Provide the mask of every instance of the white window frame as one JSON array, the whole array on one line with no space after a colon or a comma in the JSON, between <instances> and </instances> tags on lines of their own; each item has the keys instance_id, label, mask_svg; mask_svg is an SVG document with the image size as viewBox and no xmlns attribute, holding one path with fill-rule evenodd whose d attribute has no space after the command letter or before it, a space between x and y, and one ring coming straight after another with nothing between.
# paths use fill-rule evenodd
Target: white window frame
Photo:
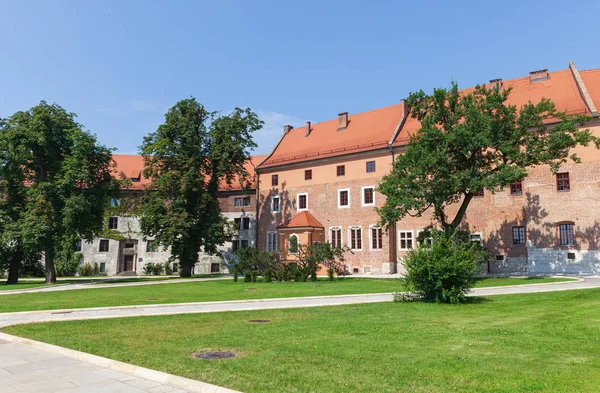
<instances>
[{"instance_id":1,"label":"white window frame","mask_svg":"<svg viewBox=\"0 0 600 393\"><path fill-rule=\"evenodd\" d=\"M281 211L281 200L279 196L272 196L271 199L271 212L274 213L280 213ZM275 210L274 207L274 200L276 199L279 201L278 206L278 210Z\"/></svg>"},{"instance_id":2,"label":"white window frame","mask_svg":"<svg viewBox=\"0 0 600 393\"><path fill-rule=\"evenodd\" d=\"M234 197L234 208L242 208L243 206L243 198L241 197ZM239 206L237 203L239 200Z\"/></svg>"},{"instance_id":3,"label":"white window frame","mask_svg":"<svg viewBox=\"0 0 600 393\"><path fill-rule=\"evenodd\" d=\"M352 251L363 251L364 247L363 241L363 237L362 226L350 226L348 229L348 245ZM356 230L359 229L360 231L360 242L361 248L352 248L352 230Z\"/></svg>"},{"instance_id":4,"label":"white window frame","mask_svg":"<svg viewBox=\"0 0 600 393\"><path fill-rule=\"evenodd\" d=\"M361 196L362 206L364 207L375 206L375 186L363 186L361 189ZM371 203L365 203L365 199L364 190L366 189L372 189L373 191L373 202Z\"/></svg>"},{"instance_id":5,"label":"white window frame","mask_svg":"<svg viewBox=\"0 0 600 393\"><path fill-rule=\"evenodd\" d=\"M333 226L329 227L329 243L333 245L331 246L335 246L332 242L332 233L334 230L339 231L340 239L340 247L343 247L344 243L343 242L343 238L342 233L343 235L343 230L342 226Z\"/></svg>"},{"instance_id":6,"label":"white window frame","mask_svg":"<svg viewBox=\"0 0 600 393\"><path fill-rule=\"evenodd\" d=\"M351 195L350 188L345 188L343 189L339 189L337 190L337 194L338 198L337 199L338 205L338 209L345 208L350 208L351 204ZM341 200L341 192L345 192L343 191L347 191L348 195L348 205L343 206L340 204Z\"/></svg>"},{"instance_id":7,"label":"white window frame","mask_svg":"<svg viewBox=\"0 0 600 393\"><path fill-rule=\"evenodd\" d=\"M298 193L296 197L296 207L298 212L303 211L308 211L309 202L308 201L308 193ZM300 196L306 196L306 207L304 208L300 208Z\"/></svg>"},{"instance_id":8,"label":"white window frame","mask_svg":"<svg viewBox=\"0 0 600 393\"><path fill-rule=\"evenodd\" d=\"M414 230L398 230L398 249L402 251L407 251L413 249L415 245L415 241ZM402 248L401 243L402 245L401 238L401 233L410 233L411 235L411 247L409 248Z\"/></svg>"},{"instance_id":9,"label":"white window frame","mask_svg":"<svg viewBox=\"0 0 600 393\"><path fill-rule=\"evenodd\" d=\"M289 255L297 255L299 254L300 246L299 236L295 233L292 233L291 235L287 237L288 244L288 248L287 251ZM295 237L297 240L297 244L298 250L295 252L291 252L290 249L290 244L289 240L293 237Z\"/></svg>"},{"instance_id":10,"label":"white window frame","mask_svg":"<svg viewBox=\"0 0 600 393\"><path fill-rule=\"evenodd\" d=\"M472 242L476 242L483 246L483 236L481 232L474 232L469 235L469 240ZM479 239L473 239L473 236L479 236Z\"/></svg>"},{"instance_id":11,"label":"white window frame","mask_svg":"<svg viewBox=\"0 0 600 393\"><path fill-rule=\"evenodd\" d=\"M369 227L369 247L370 251L374 251L378 252L379 251L383 251L383 230L380 226L373 224L372 223ZM382 248L373 248L372 230L374 229L379 229L381 230Z\"/></svg>"},{"instance_id":12,"label":"white window frame","mask_svg":"<svg viewBox=\"0 0 600 393\"><path fill-rule=\"evenodd\" d=\"M420 229L422 230L417 230L415 236L415 241L418 241L418 236L419 238L420 233L425 231L425 229ZM426 240L429 244L427 245L431 246L433 243L433 239L431 236L424 239L425 242Z\"/></svg>"},{"instance_id":13,"label":"white window frame","mask_svg":"<svg viewBox=\"0 0 600 393\"><path fill-rule=\"evenodd\" d=\"M271 252L276 251L280 248L278 247L279 239L278 232L274 231L268 231L266 235L266 238L267 252ZM269 237L272 236L273 238L273 242L270 242L270 241ZM273 247L270 247L270 244L273 244Z\"/></svg>"}]
</instances>

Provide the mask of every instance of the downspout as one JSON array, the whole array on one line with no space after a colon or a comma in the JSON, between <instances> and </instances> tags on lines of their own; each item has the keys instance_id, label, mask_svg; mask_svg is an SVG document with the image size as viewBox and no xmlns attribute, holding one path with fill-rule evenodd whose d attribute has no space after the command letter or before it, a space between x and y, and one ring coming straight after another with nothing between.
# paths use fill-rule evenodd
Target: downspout
<instances>
[{"instance_id":1,"label":"downspout","mask_svg":"<svg viewBox=\"0 0 600 393\"><path fill-rule=\"evenodd\" d=\"M259 208L260 186L260 174L257 169L256 172L256 188L255 215L256 219L255 230L255 248L259 249L259 221L260 223L259 216Z\"/></svg>"}]
</instances>

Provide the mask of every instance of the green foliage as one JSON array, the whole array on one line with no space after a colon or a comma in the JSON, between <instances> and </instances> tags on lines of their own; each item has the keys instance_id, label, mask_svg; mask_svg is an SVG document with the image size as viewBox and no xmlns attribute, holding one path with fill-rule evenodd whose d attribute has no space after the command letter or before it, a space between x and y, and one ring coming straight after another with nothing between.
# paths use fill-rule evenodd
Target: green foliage
<instances>
[{"instance_id":1,"label":"green foliage","mask_svg":"<svg viewBox=\"0 0 600 393\"><path fill-rule=\"evenodd\" d=\"M153 263L152 265L151 263L152 269L152 274L156 276L163 274L164 270L164 265L160 263Z\"/></svg>"},{"instance_id":2,"label":"green foliage","mask_svg":"<svg viewBox=\"0 0 600 393\"><path fill-rule=\"evenodd\" d=\"M165 275L172 275L173 273L172 266L170 261L165 261L163 265L163 270Z\"/></svg>"},{"instance_id":3,"label":"green foliage","mask_svg":"<svg viewBox=\"0 0 600 393\"><path fill-rule=\"evenodd\" d=\"M146 263L143 267L143 273L146 275L152 275L153 269L153 264L151 263Z\"/></svg>"},{"instance_id":4,"label":"green foliage","mask_svg":"<svg viewBox=\"0 0 600 393\"><path fill-rule=\"evenodd\" d=\"M75 116L56 104L50 105L43 101L26 112L18 112L0 122L0 175L3 180L0 192L14 204L0 213L11 217L10 237L25 253L39 255L42 251L45 259L47 282L56 282L54 259L62 250L64 238L92 238L102 230L104 214L110 198L118 193L119 185L110 172L113 167L111 150L98 143L95 137L75 121Z\"/></svg>"},{"instance_id":5,"label":"green foliage","mask_svg":"<svg viewBox=\"0 0 600 393\"><path fill-rule=\"evenodd\" d=\"M578 163L578 157L570 154L570 150L579 145L587 145L592 142L600 148L600 141L587 130L578 129L589 119L584 116L570 116L558 111L550 100L544 99L537 104L528 103L519 109L507 103L511 89L488 88L479 85L472 92L460 93L455 82L450 89L435 89L431 97L421 91L410 95L407 102L412 117L420 120L421 128L410 139L406 151L398 156L390 173L384 177L377 190L386 196L386 204L378 210L382 224L387 225L397 222L406 216L418 216L431 211L444 229L458 227L474 194L483 189L493 192L509 186L513 182L521 181L527 174L527 167L548 164L554 172L569 158ZM447 207L455 204L459 205L454 217L447 217ZM550 126L546 123L547 118L556 121Z\"/></svg>"},{"instance_id":6,"label":"green foliage","mask_svg":"<svg viewBox=\"0 0 600 393\"><path fill-rule=\"evenodd\" d=\"M236 108L228 115L217 115L209 112L194 98L178 101L165 115L165 122L154 132L145 137L141 149L145 162L144 176L152 180L142 204L140 222L142 233L157 240L163 245L171 248L172 260L179 260L182 277L189 277L201 249L210 254L218 254L218 248L233 236L234 232L225 217L221 215L217 197L220 185L224 183L231 184L235 178L245 185L250 175L245 168L252 148L256 147L251 135L261 128L263 123L250 109Z\"/></svg>"},{"instance_id":7,"label":"green foliage","mask_svg":"<svg viewBox=\"0 0 600 393\"><path fill-rule=\"evenodd\" d=\"M404 264L407 270L405 281L408 289L427 301L433 302L456 303L462 301L472 288L481 264L486 261L489 255L481 246L474 242L466 241L457 232L431 231L433 242L431 246L420 247L410 251L404 259Z\"/></svg>"},{"instance_id":8,"label":"green foliage","mask_svg":"<svg viewBox=\"0 0 600 393\"><path fill-rule=\"evenodd\" d=\"M315 242L310 245L302 244L298 246L297 267L300 273L300 279L305 282L309 276L312 281L316 281L318 270L322 267L326 267L329 278L333 280L333 274L344 275L345 252L352 252L348 247L334 247L329 243Z\"/></svg>"},{"instance_id":9,"label":"green foliage","mask_svg":"<svg viewBox=\"0 0 600 393\"><path fill-rule=\"evenodd\" d=\"M77 272L79 276L83 276L87 277L96 275L94 273L95 269L93 265L87 262L78 267Z\"/></svg>"}]
</instances>

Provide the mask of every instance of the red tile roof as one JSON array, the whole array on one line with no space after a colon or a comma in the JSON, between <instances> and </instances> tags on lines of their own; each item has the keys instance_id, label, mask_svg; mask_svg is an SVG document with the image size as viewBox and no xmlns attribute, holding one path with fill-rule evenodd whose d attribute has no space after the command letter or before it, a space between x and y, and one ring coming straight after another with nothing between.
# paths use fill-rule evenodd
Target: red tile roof
<instances>
[{"instance_id":1,"label":"red tile roof","mask_svg":"<svg viewBox=\"0 0 600 393\"><path fill-rule=\"evenodd\" d=\"M139 182L131 182L129 189L143 189L143 187L151 183L150 179L144 177L142 173L144 166L143 157L138 155L129 155L113 154L113 159L116 165L113 175L118 178L118 177L123 176L130 179L135 178L139 178ZM255 177L255 168L267 155L260 155L258 156L252 156L250 161L246 163L246 169L249 173L252 179ZM242 187L237 179L235 179L230 186L223 182L221 184L220 189L223 191L227 191L242 190ZM252 181L250 186L254 187L254 182Z\"/></svg>"},{"instance_id":2,"label":"red tile roof","mask_svg":"<svg viewBox=\"0 0 600 393\"><path fill-rule=\"evenodd\" d=\"M310 213L306 211L304 211L292 217L287 223L278 226L278 229L293 228L304 228L308 227L317 228L324 228L322 224Z\"/></svg>"},{"instance_id":3,"label":"red tile roof","mask_svg":"<svg viewBox=\"0 0 600 393\"><path fill-rule=\"evenodd\" d=\"M576 82L570 69L549 72L549 79L532 83L529 76L510 80L503 81L503 88L512 87L507 103L520 107L530 102L537 103L543 98L551 99L555 104L558 111L565 111L569 114L579 114L590 113L578 89ZM579 71L595 104L600 98L600 69L585 71ZM406 121L393 145L396 146L406 144L410 136L420 130L420 122L409 115ZM474 88L461 90L466 93Z\"/></svg>"},{"instance_id":4,"label":"red tile roof","mask_svg":"<svg viewBox=\"0 0 600 393\"><path fill-rule=\"evenodd\" d=\"M312 124L310 134L306 137L306 126L293 129L284 135L275 149L265 162L261 164L260 168L309 160L317 158L337 156L355 152L366 151L386 147L397 129L405 111L403 103L353 115L348 117L348 125L346 129L338 131L338 120L334 119L320 123Z\"/></svg>"}]
</instances>

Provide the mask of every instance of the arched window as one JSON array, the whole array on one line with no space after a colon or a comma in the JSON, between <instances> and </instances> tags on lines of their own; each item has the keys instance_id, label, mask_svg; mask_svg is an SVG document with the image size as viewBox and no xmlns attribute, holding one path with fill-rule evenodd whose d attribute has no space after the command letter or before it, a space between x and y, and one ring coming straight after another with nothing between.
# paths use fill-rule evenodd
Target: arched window
<instances>
[{"instance_id":1,"label":"arched window","mask_svg":"<svg viewBox=\"0 0 600 393\"><path fill-rule=\"evenodd\" d=\"M291 254L298 254L299 250L299 239L297 235L293 234L289 236L288 241L288 253Z\"/></svg>"}]
</instances>

